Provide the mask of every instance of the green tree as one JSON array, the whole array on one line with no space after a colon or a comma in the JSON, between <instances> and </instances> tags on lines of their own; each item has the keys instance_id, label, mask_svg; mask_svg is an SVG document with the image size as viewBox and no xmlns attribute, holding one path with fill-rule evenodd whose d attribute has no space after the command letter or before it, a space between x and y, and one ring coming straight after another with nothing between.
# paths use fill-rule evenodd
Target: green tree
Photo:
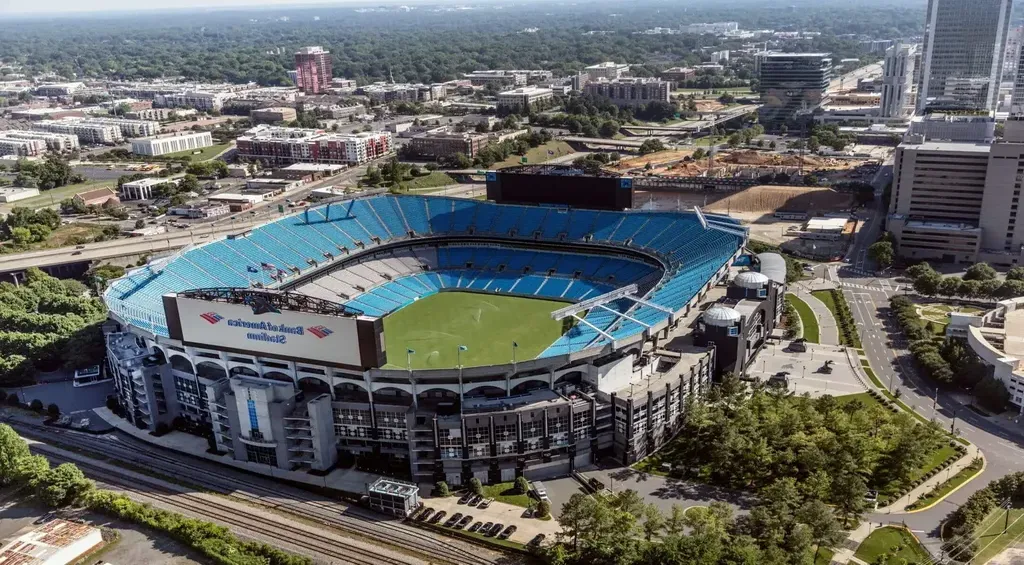
<instances>
[{"instance_id":1,"label":"green tree","mask_svg":"<svg viewBox=\"0 0 1024 565\"><path fill-rule=\"evenodd\" d=\"M475 477L472 477L469 482L469 489L473 494L478 495L483 495L483 487L481 481Z\"/></svg>"},{"instance_id":2,"label":"green tree","mask_svg":"<svg viewBox=\"0 0 1024 565\"><path fill-rule=\"evenodd\" d=\"M654 138L644 140L639 149L639 154L644 155L665 150L664 145L660 139Z\"/></svg>"},{"instance_id":3,"label":"green tree","mask_svg":"<svg viewBox=\"0 0 1024 565\"><path fill-rule=\"evenodd\" d=\"M1008 271L1005 277L1007 281L1024 281L1024 267L1018 266L1014 267Z\"/></svg>"},{"instance_id":4,"label":"green tree","mask_svg":"<svg viewBox=\"0 0 1024 565\"><path fill-rule=\"evenodd\" d=\"M964 280L973 280L982 281L995 279L997 276L996 270L986 263L982 262L973 265L969 267L963 276Z\"/></svg>"},{"instance_id":5,"label":"green tree","mask_svg":"<svg viewBox=\"0 0 1024 565\"><path fill-rule=\"evenodd\" d=\"M927 273L914 280L914 287L915 291L928 296L932 296L936 294L942 281L942 276L933 271L931 273Z\"/></svg>"},{"instance_id":6,"label":"green tree","mask_svg":"<svg viewBox=\"0 0 1024 565\"><path fill-rule=\"evenodd\" d=\"M550 515L550 503L546 500L540 500L537 505L536 511L536 515L541 518L544 518Z\"/></svg>"},{"instance_id":7,"label":"green tree","mask_svg":"<svg viewBox=\"0 0 1024 565\"><path fill-rule=\"evenodd\" d=\"M869 256L880 268L884 269L892 265L895 257L895 253L892 243L884 241L880 241L871 245L868 249Z\"/></svg>"},{"instance_id":8,"label":"green tree","mask_svg":"<svg viewBox=\"0 0 1024 565\"><path fill-rule=\"evenodd\" d=\"M0 424L0 485L7 485L13 482L17 476L16 472L20 460L29 456L30 454L27 443L7 424Z\"/></svg>"},{"instance_id":9,"label":"green tree","mask_svg":"<svg viewBox=\"0 0 1024 565\"><path fill-rule=\"evenodd\" d=\"M642 515L643 522L642 527L646 541L650 542L653 538L657 537L664 527L666 521L659 508L653 504L648 504L644 509Z\"/></svg>"},{"instance_id":10,"label":"green tree","mask_svg":"<svg viewBox=\"0 0 1024 565\"><path fill-rule=\"evenodd\" d=\"M860 476L852 472L846 472L834 478L833 483L832 499L840 515L846 524L852 524L858 521L866 506L865 495L867 491L866 483Z\"/></svg>"},{"instance_id":11,"label":"green tree","mask_svg":"<svg viewBox=\"0 0 1024 565\"><path fill-rule=\"evenodd\" d=\"M450 489L448 484L444 481L438 481L435 485L435 492L437 496L442 497L446 497L450 496Z\"/></svg>"}]
</instances>

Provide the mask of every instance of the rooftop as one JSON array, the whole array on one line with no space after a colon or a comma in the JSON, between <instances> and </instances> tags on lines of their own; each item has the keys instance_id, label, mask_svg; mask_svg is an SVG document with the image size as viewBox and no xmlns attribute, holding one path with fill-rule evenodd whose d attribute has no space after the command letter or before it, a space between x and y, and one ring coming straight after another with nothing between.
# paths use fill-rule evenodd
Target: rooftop
<instances>
[{"instance_id":1,"label":"rooftop","mask_svg":"<svg viewBox=\"0 0 1024 565\"><path fill-rule=\"evenodd\" d=\"M963 152L982 153L988 153L991 149L991 144L983 142L964 142L942 141L926 141L922 143L912 143L904 142L900 147L906 150L931 151Z\"/></svg>"},{"instance_id":2,"label":"rooftop","mask_svg":"<svg viewBox=\"0 0 1024 565\"><path fill-rule=\"evenodd\" d=\"M908 221L905 227L910 228L919 228L944 231L980 231L980 228L969 224L957 223L927 222L925 221Z\"/></svg>"},{"instance_id":3,"label":"rooftop","mask_svg":"<svg viewBox=\"0 0 1024 565\"><path fill-rule=\"evenodd\" d=\"M47 563L67 548L91 535L95 536L97 545L102 541L97 528L87 525L60 519L54 519L31 531L15 539L0 549L0 564L9 565L41 565ZM70 562L81 555L73 557Z\"/></svg>"},{"instance_id":4,"label":"rooftop","mask_svg":"<svg viewBox=\"0 0 1024 565\"><path fill-rule=\"evenodd\" d=\"M417 493L419 489L418 485L390 478L381 477L368 486L368 492L395 495L408 496Z\"/></svg>"},{"instance_id":5,"label":"rooftop","mask_svg":"<svg viewBox=\"0 0 1024 565\"><path fill-rule=\"evenodd\" d=\"M521 87L515 89L499 93L499 96L506 95L526 95L550 93L552 89L536 87Z\"/></svg>"}]
</instances>

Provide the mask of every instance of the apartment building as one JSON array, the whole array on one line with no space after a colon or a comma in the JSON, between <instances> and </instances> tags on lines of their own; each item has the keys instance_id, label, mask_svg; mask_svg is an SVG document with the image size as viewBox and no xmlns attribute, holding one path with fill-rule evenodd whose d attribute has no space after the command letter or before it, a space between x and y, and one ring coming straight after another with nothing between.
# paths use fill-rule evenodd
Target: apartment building
<instances>
[{"instance_id":1,"label":"apartment building","mask_svg":"<svg viewBox=\"0 0 1024 565\"><path fill-rule=\"evenodd\" d=\"M883 67L882 86L880 109L881 117L896 118L906 116L913 111L914 106L913 91L917 50L916 45L897 44L886 50Z\"/></svg>"},{"instance_id":2,"label":"apartment building","mask_svg":"<svg viewBox=\"0 0 1024 565\"><path fill-rule=\"evenodd\" d=\"M254 124L266 123L287 122L295 120L298 114L294 108L284 107L269 107L267 108L254 109L250 112L250 116Z\"/></svg>"},{"instance_id":3,"label":"apartment building","mask_svg":"<svg viewBox=\"0 0 1024 565\"><path fill-rule=\"evenodd\" d=\"M8 138L0 136L0 155L6 156L29 157L39 156L46 152L46 145L45 141L37 139L18 139Z\"/></svg>"},{"instance_id":4,"label":"apartment building","mask_svg":"<svg viewBox=\"0 0 1024 565\"><path fill-rule=\"evenodd\" d=\"M252 160L260 160L277 165L304 162L348 164L362 164L390 153L393 149L393 141L390 132L366 132L354 134L327 133L322 130L312 129L265 126L258 126L237 139L238 154Z\"/></svg>"},{"instance_id":5,"label":"apartment building","mask_svg":"<svg viewBox=\"0 0 1024 565\"><path fill-rule=\"evenodd\" d=\"M615 80L629 75L629 65L609 61L585 67L584 72L589 76L591 80L597 80L603 78L609 80Z\"/></svg>"},{"instance_id":6,"label":"apartment building","mask_svg":"<svg viewBox=\"0 0 1024 565\"><path fill-rule=\"evenodd\" d=\"M183 151L196 150L212 146L213 141L211 132L175 132L177 133L131 140L132 152L139 155L158 156Z\"/></svg>"},{"instance_id":7,"label":"apartment building","mask_svg":"<svg viewBox=\"0 0 1024 565\"><path fill-rule=\"evenodd\" d=\"M331 88L332 74L332 65L330 53L319 46L311 46L300 49L294 56L297 78L296 86L305 94L319 94L327 92Z\"/></svg>"},{"instance_id":8,"label":"apartment building","mask_svg":"<svg viewBox=\"0 0 1024 565\"><path fill-rule=\"evenodd\" d=\"M194 117L197 113L196 109L184 108L146 108L127 113L126 117L139 120L164 121L174 118Z\"/></svg>"},{"instance_id":9,"label":"apartment building","mask_svg":"<svg viewBox=\"0 0 1024 565\"><path fill-rule=\"evenodd\" d=\"M696 69L689 67L672 67L661 73L660 79L670 83L671 87L674 89L680 88L686 81L694 79L696 76Z\"/></svg>"},{"instance_id":10,"label":"apartment building","mask_svg":"<svg viewBox=\"0 0 1024 565\"><path fill-rule=\"evenodd\" d=\"M73 135L77 137L81 144L94 145L111 145L123 142L124 138L121 126L105 123L97 123L77 118L70 118L61 120L41 120L31 124L32 130Z\"/></svg>"},{"instance_id":11,"label":"apartment building","mask_svg":"<svg viewBox=\"0 0 1024 565\"><path fill-rule=\"evenodd\" d=\"M24 130L8 130L4 131L0 131L0 139L17 140L40 140L44 142L47 150L57 152L66 152L75 150L80 147L79 139L76 135Z\"/></svg>"},{"instance_id":12,"label":"apartment building","mask_svg":"<svg viewBox=\"0 0 1024 565\"><path fill-rule=\"evenodd\" d=\"M429 85L423 84L411 84L407 83L393 84L380 82L362 87L362 93L370 98L372 104L378 104L403 101L408 102L428 102L445 99L447 92L445 85L438 83Z\"/></svg>"},{"instance_id":13,"label":"apartment building","mask_svg":"<svg viewBox=\"0 0 1024 565\"><path fill-rule=\"evenodd\" d=\"M190 90L170 93L157 94L154 99L154 105L170 108L192 108L201 111L221 110L225 102L237 96L235 92L225 92L195 91Z\"/></svg>"},{"instance_id":14,"label":"apartment building","mask_svg":"<svg viewBox=\"0 0 1024 565\"><path fill-rule=\"evenodd\" d=\"M524 87L502 92L497 95L496 105L499 110L505 109L511 111L521 111L537 103L553 99L553 93L551 89L540 88L536 87Z\"/></svg>"},{"instance_id":15,"label":"apartment building","mask_svg":"<svg viewBox=\"0 0 1024 565\"><path fill-rule=\"evenodd\" d=\"M777 129L784 125L788 127L799 126L809 120L813 114L822 104L831 79L832 71L831 55L827 53L781 53L766 52L757 54L756 65L760 78L759 89L762 106L759 110L759 122L770 130Z\"/></svg>"},{"instance_id":16,"label":"apartment building","mask_svg":"<svg viewBox=\"0 0 1024 565\"><path fill-rule=\"evenodd\" d=\"M489 141L489 136L485 134L480 134L445 132L428 132L411 137L410 148L417 156L434 159L453 156L459 153L473 158Z\"/></svg>"},{"instance_id":17,"label":"apartment building","mask_svg":"<svg viewBox=\"0 0 1024 565\"><path fill-rule=\"evenodd\" d=\"M670 83L662 80L649 78L621 78L613 80L600 79L585 85L584 93L590 96L607 98L616 105L621 107L646 105L652 102L670 102Z\"/></svg>"},{"instance_id":18,"label":"apartment building","mask_svg":"<svg viewBox=\"0 0 1024 565\"><path fill-rule=\"evenodd\" d=\"M553 79L553 72L545 70L480 70L465 74L464 78L469 80L473 86L485 86L493 84L502 87L515 87L547 81Z\"/></svg>"},{"instance_id":19,"label":"apartment building","mask_svg":"<svg viewBox=\"0 0 1024 565\"><path fill-rule=\"evenodd\" d=\"M88 118L82 121L91 124L96 124L111 125L120 128L123 135L125 138L152 136L158 134L161 128L160 124L156 121L119 118L95 117L97 118Z\"/></svg>"},{"instance_id":20,"label":"apartment building","mask_svg":"<svg viewBox=\"0 0 1024 565\"><path fill-rule=\"evenodd\" d=\"M34 92L35 95L45 97L52 97L69 96L79 91L85 87L84 83L80 82L70 82L64 83L45 84L35 87Z\"/></svg>"}]
</instances>

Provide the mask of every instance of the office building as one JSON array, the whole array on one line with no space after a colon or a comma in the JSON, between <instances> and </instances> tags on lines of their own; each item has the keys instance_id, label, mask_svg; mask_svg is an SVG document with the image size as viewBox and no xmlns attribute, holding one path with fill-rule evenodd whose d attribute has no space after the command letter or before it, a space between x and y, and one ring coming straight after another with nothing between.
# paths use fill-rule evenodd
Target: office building
<instances>
[{"instance_id":1,"label":"office building","mask_svg":"<svg viewBox=\"0 0 1024 565\"><path fill-rule=\"evenodd\" d=\"M366 132L355 134L327 133L317 129L294 128L267 126L258 126L237 139L237 153L251 160L260 160L276 165L303 162L349 164L362 164L390 153L393 149L392 135L388 132Z\"/></svg>"},{"instance_id":2,"label":"office building","mask_svg":"<svg viewBox=\"0 0 1024 565\"><path fill-rule=\"evenodd\" d=\"M1018 55L1015 62L1016 70L1014 85L1011 97L1011 116L1020 116L1024 115L1024 50L1018 49Z\"/></svg>"},{"instance_id":3,"label":"office building","mask_svg":"<svg viewBox=\"0 0 1024 565\"><path fill-rule=\"evenodd\" d=\"M254 109L250 112L250 116L254 124L266 123L289 122L297 119L297 113L294 108L284 107L269 107L267 108Z\"/></svg>"},{"instance_id":4,"label":"office building","mask_svg":"<svg viewBox=\"0 0 1024 565\"><path fill-rule=\"evenodd\" d=\"M68 83L45 84L35 87L34 94L43 97L52 97L69 96L74 94L85 87L84 83L80 82L70 82Z\"/></svg>"},{"instance_id":5,"label":"office building","mask_svg":"<svg viewBox=\"0 0 1024 565\"><path fill-rule=\"evenodd\" d=\"M139 120L165 121L178 118L194 117L197 113L196 109L184 108L146 108L127 113L126 117Z\"/></svg>"},{"instance_id":6,"label":"office building","mask_svg":"<svg viewBox=\"0 0 1024 565\"><path fill-rule=\"evenodd\" d=\"M914 105L912 94L914 85L913 81L916 55L916 46L897 43L886 51L883 67L882 87L880 113L881 117L902 117L913 111Z\"/></svg>"},{"instance_id":7,"label":"office building","mask_svg":"<svg viewBox=\"0 0 1024 565\"><path fill-rule=\"evenodd\" d=\"M11 203L37 196L40 194L38 188L8 187L0 187L0 203Z\"/></svg>"},{"instance_id":8,"label":"office building","mask_svg":"<svg viewBox=\"0 0 1024 565\"><path fill-rule=\"evenodd\" d=\"M622 78L611 81L601 79L597 81L588 83L584 88L584 93L593 97L606 98L619 107L640 106L655 102L670 102L670 83L658 79L646 78Z\"/></svg>"},{"instance_id":9,"label":"office building","mask_svg":"<svg viewBox=\"0 0 1024 565\"><path fill-rule=\"evenodd\" d=\"M919 111L931 107L992 111L996 109L998 92L1011 9L1012 0L929 0L922 58L923 66L917 106Z\"/></svg>"},{"instance_id":10,"label":"office building","mask_svg":"<svg viewBox=\"0 0 1024 565\"><path fill-rule=\"evenodd\" d=\"M123 183L120 190L120 201L145 200L152 200L154 197L154 188L163 184L177 185L181 182L181 178L173 179L154 177L150 177Z\"/></svg>"},{"instance_id":11,"label":"office building","mask_svg":"<svg viewBox=\"0 0 1024 565\"><path fill-rule=\"evenodd\" d=\"M609 80L613 80L627 76L629 72L629 65L612 62L605 62L585 67L583 72L587 74L591 80L596 80L603 78Z\"/></svg>"},{"instance_id":12,"label":"office building","mask_svg":"<svg viewBox=\"0 0 1024 565\"><path fill-rule=\"evenodd\" d=\"M994 113L990 112L969 112L965 113L954 111L949 112L926 109L925 114L915 116L910 120L908 133L921 136L926 141L979 142L986 142L994 139L996 123Z\"/></svg>"},{"instance_id":13,"label":"office building","mask_svg":"<svg viewBox=\"0 0 1024 565\"><path fill-rule=\"evenodd\" d=\"M369 97L372 104L381 104L393 102L427 102L445 99L448 90L443 84L437 83L429 85L423 84L412 84L406 83L394 84L379 82L361 88L361 93Z\"/></svg>"},{"instance_id":14,"label":"office building","mask_svg":"<svg viewBox=\"0 0 1024 565\"><path fill-rule=\"evenodd\" d=\"M510 87L523 86L527 84L534 84L553 79L553 71L541 70L479 70L465 74L464 78L469 80L473 86L485 86L493 84L500 87Z\"/></svg>"},{"instance_id":15,"label":"office building","mask_svg":"<svg viewBox=\"0 0 1024 565\"><path fill-rule=\"evenodd\" d=\"M295 53L295 63L297 74L297 87L306 94L320 94L325 93L331 88L332 74L332 65L330 53L319 46L310 46L301 49Z\"/></svg>"},{"instance_id":16,"label":"office building","mask_svg":"<svg viewBox=\"0 0 1024 565\"><path fill-rule=\"evenodd\" d=\"M715 22L713 23L700 23L688 24L682 28L683 33L692 34L712 34L719 35L737 32L739 28L738 22Z\"/></svg>"},{"instance_id":17,"label":"office building","mask_svg":"<svg viewBox=\"0 0 1024 565\"><path fill-rule=\"evenodd\" d=\"M770 130L776 130L785 124L788 128L802 127L822 104L830 82L832 71L831 55L827 53L781 53L765 52L757 55L757 65L760 79L759 88L762 106L759 110L759 122Z\"/></svg>"},{"instance_id":18,"label":"office building","mask_svg":"<svg viewBox=\"0 0 1024 565\"><path fill-rule=\"evenodd\" d=\"M712 52L710 56L712 63L728 63L730 60L730 50L723 50L719 51Z\"/></svg>"},{"instance_id":19,"label":"office building","mask_svg":"<svg viewBox=\"0 0 1024 565\"><path fill-rule=\"evenodd\" d=\"M502 92L497 95L497 100L496 105L499 110L508 110L512 112L522 111L530 106L553 99L553 92L549 89L534 87L523 87L512 90Z\"/></svg>"},{"instance_id":20,"label":"office building","mask_svg":"<svg viewBox=\"0 0 1024 565\"><path fill-rule=\"evenodd\" d=\"M410 145L412 151L419 156L434 159L453 156L459 153L471 158L476 156L480 149L486 146L489 140L489 136L485 134L459 133L448 132L426 132L412 137Z\"/></svg>"},{"instance_id":21,"label":"office building","mask_svg":"<svg viewBox=\"0 0 1024 565\"><path fill-rule=\"evenodd\" d=\"M1004 137L994 142L947 142L923 141L921 136L912 136L896 150L893 186L887 227L897 239L899 256L914 260L930 260L966 264L982 261L1005 267L1024 264L1024 224L1017 226L1024 162L1024 122L1011 119L1007 123Z\"/></svg>"},{"instance_id":22,"label":"office building","mask_svg":"<svg viewBox=\"0 0 1024 565\"><path fill-rule=\"evenodd\" d=\"M155 156L184 151L197 150L213 145L212 133L208 132L182 132L158 136L131 140L133 154Z\"/></svg>"},{"instance_id":23,"label":"office building","mask_svg":"<svg viewBox=\"0 0 1024 565\"><path fill-rule=\"evenodd\" d=\"M661 79L670 83L673 89L681 88L686 81L694 79L696 76L696 69L689 67L672 67L661 73Z\"/></svg>"}]
</instances>

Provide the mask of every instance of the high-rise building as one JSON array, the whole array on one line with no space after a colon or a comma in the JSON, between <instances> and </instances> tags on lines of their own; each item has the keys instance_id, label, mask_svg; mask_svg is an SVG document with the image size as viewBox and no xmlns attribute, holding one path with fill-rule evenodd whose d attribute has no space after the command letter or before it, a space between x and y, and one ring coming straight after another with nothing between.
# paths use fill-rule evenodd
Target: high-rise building
<instances>
[{"instance_id":1,"label":"high-rise building","mask_svg":"<svg viewBox=\"0 0 1024 565\"><path fill-rule=\"evenodd\" d=\"M831 78L832 70L831 54L825 53L779 53L765 52L757 55L756 67L759 71L760 83L759 87L762 105L759 111L759 120L768 130L777 129L783 125L792 126L805 119L809 120L813 112L821 106Z\"/></svg>"},{"instance_id":2,"label":"high-rise building","mask_svg":"<svg viewBox=\"0 0 1024 565\"><path fill-rule=\"evenodd\" d=\"M1016 71L1011 101L1011 115L1017 118L1024 116L1024 50L1018 49L1016 63Z\"/></svg>"},{"instance_id":3,"label":"high-rise building","mask_svg":"<svg viewBox=\"0 0 1024 565\"><path fill-rule=\"evenodd\" d=\"M295 53L296 76L298 88L307 94L322 94L329 90L332 78L332 66L330 53L319 46L310 46L301 49Z\"/></svg>"},{"instance_id":4,"label":"high-rise building","mask_svg":"<svg viewBox=\"0 0 1024 565\"><path fill-rule=\"evenodd\" d=\"M903 117L915 107L912 98L913 80L916 55L916 46L897 43L886 51L884 63L880 113L881 117Z\"/></svg>"},{"instance_id":5,"label":"high-rise building","mask_svg":"<svg viewBox=\"0 0 1024 565\"><path fill-rule=\"evenodd\" d=\"M929 0L922 61L923 67L917 107L920 111L930 107L987 110L996 110L999 86L1009 23L1012 0Z\"/></svg>"}]
</instances>

